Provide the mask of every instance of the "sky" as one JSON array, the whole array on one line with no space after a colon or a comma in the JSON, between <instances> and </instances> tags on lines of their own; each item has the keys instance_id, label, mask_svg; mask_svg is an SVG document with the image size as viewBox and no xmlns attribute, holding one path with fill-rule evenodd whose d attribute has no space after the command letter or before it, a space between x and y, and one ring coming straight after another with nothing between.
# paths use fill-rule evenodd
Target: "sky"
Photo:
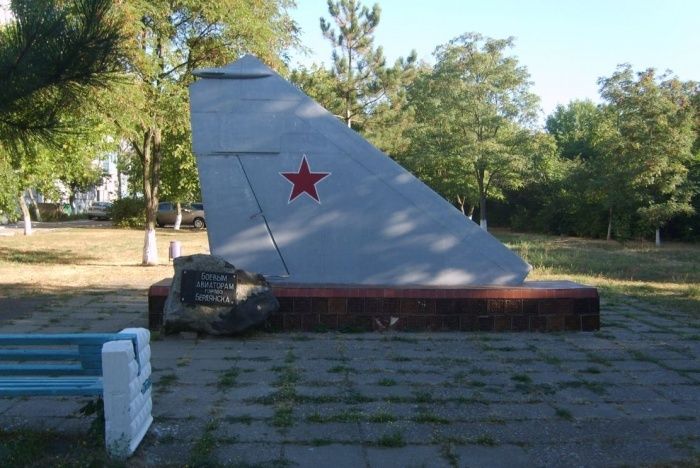
<instances>
[{"instance_id":1,"label":"sky","mask_svg":"<svg viewBox=\"0 0 700 468\"><path fill-rule=\"evenodd\" d=\"M10 0L0 0L0 25L5 23L9 21L11 17L9 10Z\"/></svg>"},{"instance_id":2,"label":"sky","mask_svg":"<svg viewBox=\"0 0 700 468\"><path fill-rule=\"evenodd\" d=\"M660 71L671 70L682 80L700 81L700 0L465 0L378 0L382 13L375 35L375 44L383 47L389 63L415 49L420 59L434 64L432 54L435 48L466 32L476 32L491 38L515 37L515 47L509 51L530 72L534 92L540 96L543 116L552 112L557 104L565 104L574 99L589 99L599 103L597 79L614 73L617 64L628 63L636 70L655 68ZM302 30L302 43L312 51L308 56L294 54L292 64L331 63L331 47L319 30L319 17L330 18L325 0L297 0L297 8L290 12ZM374 4L365 0L367 6Z\"/></svg>"},{"instance_id":3,"label":"sky","mask_svg":"<svg viewBox=\"0 0 700 468\"><path fill-rule=\"evenodd\" d=\"M682 80L700 81L700 0L397 0L378 0L382 11L380 23L375 33L375 43L382 46L390 63L416 49L419 58L433 64L432 53L436 47L466 32L476 32L495 38L515 37L515 47L509 51L530 72L534 92L541 98L542 120L559 104L565 104L574 99L588 99L599 102L597 78L611 75L618 64L630 63L636 71L652 67L660 71L671 70ZM302 44L311 51L307 56L294 52L292 65L319 63L331 64L331 47L319 30L319 17L329 18L326 0L297 0L297 7L290 12L302 30ZM6 20L6 10L10 0L0 0L0 23ZM374 4L364 0L367 6Z\"/></svg>"}]
</instances>

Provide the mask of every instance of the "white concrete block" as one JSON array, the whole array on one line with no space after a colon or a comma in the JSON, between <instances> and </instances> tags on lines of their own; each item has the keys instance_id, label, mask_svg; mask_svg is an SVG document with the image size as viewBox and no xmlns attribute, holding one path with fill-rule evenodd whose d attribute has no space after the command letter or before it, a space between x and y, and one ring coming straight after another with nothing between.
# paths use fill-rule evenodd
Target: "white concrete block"
<instances>
[{"instance_id":1,"label":"white concrete block","mask_svg":"<svg viewBox=\"0 0 700 468\"><path fill-rule=\"evenodd\" d=\"M131 363L135 362L133 347L129 341L112 341L104 344L102 350L103 380L105 391L127 392L128 385L132 378L132 371L130 367Z\"/></svg>"},{"instance_id":2,"label":"white concrete block","mask_svg":"<svg viewBox=\"0 0 700 468\"><path fill-rule=\"evenodd\" d=\"M150 333L146 329L133 328L122 330L123 333L131 333L137 336L137 352L141 363L136 361L133 341L123 340L106 343L102 349L105 416L105 436L107 449L111 456L123 459L133 454L152 422L152 403L150 387L146 392L142 391L144 384L151 374L150 355Z\"/></svg>"},{"instance_id":3,"label":"white concrete block","mask_svg":"<svg viewBox=\"0 0 700 468\"><path fill-rule=\"evenodd\" d=\"M138 346L137 347L138 351L142 350L145 347L149 345L150 341L150 333L148 329L142 328L125 328L118 333L126 333L135 334L137 337Z\"/></svg>"},{"instance_id":4,"label":"white concrete block","mask_svg":"<svg viewBox=\"0 0 700 468\"><path fill-rule=\"evenodd\" d=\"M148 379L151 377L152 372L152 368L150 362L143 366L141 373L138 377L142 384Z\"/></svg>"},{"instance_id":5,"label":"white concrete block","mask_svg":"<svg viewBox=\"0 0 700 468\"><path fill-rule=\"evenodd\" d=\"M149 345L147 345L139 351L139 362L141 363L145 363L150 362L151 354L151 350Z\"/></svg>"}]
</instances>

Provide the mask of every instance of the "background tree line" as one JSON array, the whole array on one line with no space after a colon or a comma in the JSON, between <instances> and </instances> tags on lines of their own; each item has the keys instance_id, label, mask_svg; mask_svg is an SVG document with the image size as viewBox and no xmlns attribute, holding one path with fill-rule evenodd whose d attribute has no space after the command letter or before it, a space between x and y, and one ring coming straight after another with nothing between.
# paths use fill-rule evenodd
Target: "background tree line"
<instances>
[{"instance_id":1,"label":"background tree line","mask_svg":"<svg viewBox=\"0 0 700 468\"><path fill-rule=\"evenodd\" d=\"M650 237L662 227L676 238L697 238L700 173L700 94L698 85L650 69L637 72L625 64L599 81L602 104L579 100L557 108L540 127L538 97L532 93L528 70L511 55L514 39L492 39L470 32L436 48L433 65L418 60L414 51L390 64L373 38L382 16L377 3L371 8L356 0L328 0L328 12L320 21L320 29L333 47L331 67L314 66L288 70L289 50L300 47L297 27L289 15L292 0L241 0L161 2L126 0L114 4L109 0L13 0L14 21L0 27L0 84L6 92L0 99L0 202L6 210L24 202L24 192L31 188L49 193L52 179L59 179L77 190L93 179L91 155L112 150L120 155L121 166L131 177L133 194L144 198L145 212L143 264L156 264L155 216L159 198L177 203L200 198L196 170L191 150L187 93L194 68L225 65L247 52L257 55L422 180L485 228L494 223L517 229L608 238Z\"/></svg>"},{"instance_id":2,"label":"background tree line","mask_svg":"<svg viewBox=\"0 0 700 468\"><path fill-rule=\"evenodd\" d=\"M471 217L475 216L487 228L487 205L492 222L515 229L604 238L655 237L659 243L661 227L677 239L700 239L700 195L700 88L697 83L680 81L669 72L661 75L651 68L636 72L628 65L622 65L598 82L602 104L579 100L556 108L542 129L538 123L539 99L532 92L528 70L511 55L514 39L490 39L475 33L467 33L435 49L433 66L417 61L414 53L387 66L381 47L375 46L373 34L379 24L381 11L377 3L370 9L355 0L328 1L328 19L321 18L320 27L333 46L332 66L328 69L316 65L291 72L291 79L305 91Z\"/></svg>"}]
</instances>

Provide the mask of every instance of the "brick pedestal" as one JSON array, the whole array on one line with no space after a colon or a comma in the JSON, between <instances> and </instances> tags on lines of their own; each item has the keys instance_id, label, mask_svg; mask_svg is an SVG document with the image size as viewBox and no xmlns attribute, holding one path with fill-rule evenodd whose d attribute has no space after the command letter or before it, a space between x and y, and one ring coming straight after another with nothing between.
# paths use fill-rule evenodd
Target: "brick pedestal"
<instances>
[{"instance_id":1,"label":"brick pedestal","mask_svg":"<svg viewBox=\"0 0 700 468\"><path fill-rule=\"evenodd\" d=\"M491 287L457 288L365 286L359 285L307 285L285 284L273 285L273 291L280 303L279 312L269 319L269 326L275 330L293 330L312 331L335 330L369 331L373 330L440 331L592 331L600 328L599 295L595 288L567 281L532 281L517 287ZM163 322L163 307L169 290L171 279L165 279L149 287L149 329L160 330Z\"/></svg>"}]
</instances>

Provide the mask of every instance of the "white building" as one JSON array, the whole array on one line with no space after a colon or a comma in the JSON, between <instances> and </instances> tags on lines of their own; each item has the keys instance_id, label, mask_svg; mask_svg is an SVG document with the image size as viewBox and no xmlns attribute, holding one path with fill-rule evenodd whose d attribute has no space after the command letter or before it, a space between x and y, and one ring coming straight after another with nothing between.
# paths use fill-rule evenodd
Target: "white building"
<instances>
[{"instance_id":1,"label":"white building","mask_svg":"<svg viewBox=\"0 0 700 468\"><path fill-rule=\"evenodd\" d=\"M100 164L104 174L102 179L102 183L83 193L76 193L74 204L76 213L85 212L92 201L107 201L111 202L120 198L120 188L122 198L128 196L128 176L124 174L120 174L117 168L117 155L114 153L110 153L101 161L95 161L96 164ZM68 190L61 190L65 193L62 202L68 203Z\"/></svg>"},{"instance_id":2,"label":"white building","mask_svg":"<svg viewBox=\"0 0 700 468\"><path fill-rule=\"evenodd\" d=\"M114 153L110 153L103 158L94 160L94 165L99 165L104 174L99 185L93 187L85 192L76 192L73 204L73 213L77 214L85 212L93 201L106 201L111 202L119 199L120 191L122 197L128 196L128 176L125 174L120 174L117 168L117 155ZM70 189L59 181L54 181L61 195L59 200L50 199L42 194L36 192L36 198L39 203L58 203L64 206L70 203ZM31 203L29 199L26 202Z\"/></svg>"}]
</instances>

